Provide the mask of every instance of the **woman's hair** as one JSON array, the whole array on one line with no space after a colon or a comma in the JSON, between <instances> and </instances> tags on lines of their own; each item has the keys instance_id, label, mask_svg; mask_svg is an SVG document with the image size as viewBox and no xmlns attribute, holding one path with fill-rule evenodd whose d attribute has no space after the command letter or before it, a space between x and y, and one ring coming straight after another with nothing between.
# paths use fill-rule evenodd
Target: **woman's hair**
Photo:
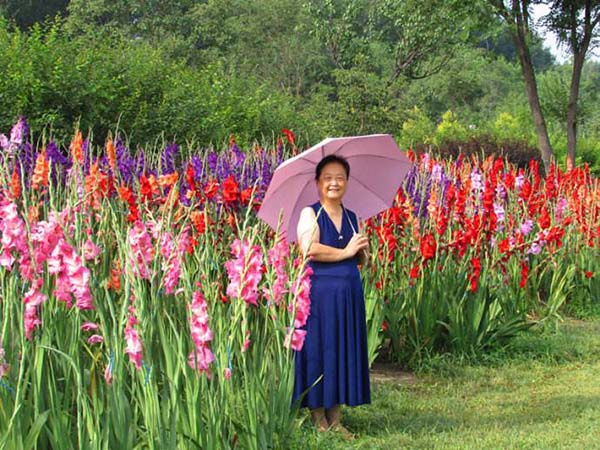
<instances>
[{"instance_id":1,"label":"woman's hair","mask_svg":"<svg viewBox=\"0 0 600 450\"><path fill-rule=\"evenodd\" d=\"M318 180L324 167L328 164L332 163L336 163L342 165L345 171L347 179L349 178L350 170L350 166L348 162L344 157L333 154L323 157L316 167L316 174L315 179Z\"/></svg>"}]
</instances>

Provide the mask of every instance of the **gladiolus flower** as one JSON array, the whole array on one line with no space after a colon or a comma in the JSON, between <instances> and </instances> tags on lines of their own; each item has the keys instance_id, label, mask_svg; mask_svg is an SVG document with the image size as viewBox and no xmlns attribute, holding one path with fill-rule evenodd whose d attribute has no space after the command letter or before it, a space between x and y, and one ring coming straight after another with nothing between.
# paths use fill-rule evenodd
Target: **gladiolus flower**
<instances>
[{"instance_id":1,"label":"gladiolus flower","mask_svg":"<svg viewBox=\"0 0 600 450\"><path fill-rule=\"evenodd\" d=\"M468 278L470 283L470 288L471 292L476 292L478 288L478 282L481 270L481 263L479 257L475 257L471 259L471 264L472 272L470 273Z\"/></svg>"},{"instance_id":2,"label":"gladiolus flower","mask_svg":"<svg viewBox=\"0 0 600 450\"><path fill-rule=\"evenodd\" d=\"M87 341L90 345L93 345L98 343L102 343L104 340L104 338L100 335L93 335L89 337Z\"/></svg>"},{"instance_id":3,"label":"gladiolus flower","mask_svg":"<svg viewBox=\"0 0 600 450\"><path fill-rule=\"evenodd\" d=\"M135 311L133 307L129 307L130 314L125 329L125 340L126 342L125 353L129 355L130 361L133 362L137 370L141 369L142 361L142 343L138 331L134 327L138 322L135 316Z\"/></svg>"},{"instance_id":4,"label":"gladiolus flower","mask_svg":"<svg viewBox=\"0 0 600 450\"><path fill-rule=\"evenodd\" d=\"M527 263L522 261L521 266L521 276L520 283L519 285L521 289L525 288L529 271L529 267Z\"/></svg>"},{"instance_id":5,"label":"gladiolus flower","mask_svg":"<svg viewBox=\"0 0 600 450\"><path fill-rule=\"evenodd\" d=\"M586 278L590 279L591 278L593 277L593 272L589 271L586 271L585 274Z\"/></svg>"},{"instance_id":6,"label":"gladiolus flower","mask_svg":"<svg viewBox=\"0 0 600 450\"><path fill-rule=\"evenodd\" d=\"M288 332L284 341L284 346L287 348L291 348L296 351L301 351L305 340L306 334L306 330L297 329L289 328Z\"/></svg>"},{"instance_id":7,"label":"gladiolus flower","mask_svg":"<svg viewBox=\"0 0 600 450\"><path fill-rule=\"evenodd\" d=\"M520 226L520 230L523 235L525 236L531 232L533 229L533 225L534 227L533 221L530 219L528 219Z\"/></svg>"},{"instance_id":8,"label":"gladiolus flower","mask_svg":"<svg viewBox=\"0 0 600 450\"><path fill-rule=\"evenodd\" d=\"M46 301L47 297L39 291L43 281L40 279L35 281L25 295L23 301L25 306L24 311L24 321L25 335L28 340L32 339L35 328L41 325L41 321L38 316L38 308L42 303Z\"/></svg>"},{"instance_id":9,"label":"gladiolus flower","mask_svg":"<svg viewBox=\"0 0 600 450\"><path fill-rule=\"evenodd\" d=\"M258 293L258 285L262 277L262 257L259 246L250 246L247 241L241 242L238 238L230 246L235 259L226 262L225 265L230 282L227 287L227 295L233 298L239 297L249 304L257 305Z\"/></svg>"},{"instance_id":10,"label":"gladiolus flower","mask_svg":"<svg viewBox=\"0 0 600 450\"><path fill-rule=\"evenodd\" d=\"M94 260L101 252L101 248L96 245L92 242L90 238L88 238L85 243L84 246L84 258L89 261L90 260Z\"/></svg>"},{"instance_id":11,"label":"gladiolus flower","mask_svg":"<svg viewBox=\"0 0 600 450\"><path fill-rule=\"evenodd\" d=\"M189 319L191 336L194 343L194 350L188 355L188 363L191 368L196 370L200 373L206 373L210 378L210 371L209 366L215 359L213 354L209 347L209 342L212 340L213 336L208 324L209 319L207 309L207 305L203 295L200 291L193 292L193 299L190 305L191 314Z\"/></svg>"},{"instance_id":12,"label":"gladiolus flower","mask_svg":"<svg viewBox=\"0 0 600 450\"><path fill-rule=\"evenodd\" d=\"M276 305L278 306L283 296L287 291L286 287L288 282L288 276L286 268L287 259L289 258L289 246L285 238L281 238L268 252L268 262L274 269L276 277L270 292L265 289L265 296L273 296L269 298Z\"/></svg>"},{"instance_id":13,"label":"gladiolus flower","mask_svg":"<svg viewBox=\"0 0 600 450\"><path fill-rule=\"evenodd\" d=\"M100 327L95 323L91 322L85 322L85 323L81 325L80 330L86 332L84 331L89 331L96 330Z\"/></svg>"},{"instance_id":14,"label":"gladiolus flower","mask_svg":"<svg viewBox=\"0 0 600 450\"><path fill-rule=\"evenodd\" d=\"M435 256L437 248L437 244L434 237L432 233L427 233L421 238L420 243L420 248L422 257L424 261L431 259Z\"/></svg>"},{"instance_id":15,"label":"gladiolus flower","mask_svg":"<svg viewBox=\"0 0 600 450\"><path fill-rule=\"evenodd\" d=\"M246 352L249 348L250 347L251 341L249 337L247 337L244 342L242 346L242 352Z\"/></svg>"},{"instance_id":16,"label":"gladiolus flower","mask_svg":"<svg viewBox=\"0 0 600 450\"><path fill-rule=\"evenodd\" d=\"M416 265L412 267L409 273L409 278L413 279L417 279L419 277L420 273L420 267L417 265Z\"/></svg>"},{"instance_id":17,"label":"gladiolus flower","mask_svg":"<svg viewBox=\"0 0 600 450\"><path fill-rule=\"evenodd\" d=\"M146 279L150 279L150 269L154 255L154 249L151 238L146 228L142 222L137 221L129 231L128 236L128 240L130 247L130 253L131 263L136 274L141 278Z\"/></svg>"},{"instance_id":18,"label":"gladiolus flower","mask_svg":"<svg viewBox=\"0 0 600 450\"><path fill-rule=\"evenodd\" d=\"M233 176L234 175L230 175L223 183L223 199L226 204L231 204L236 202L239 198L239 187Z\"/></svg>"}]
</instances>

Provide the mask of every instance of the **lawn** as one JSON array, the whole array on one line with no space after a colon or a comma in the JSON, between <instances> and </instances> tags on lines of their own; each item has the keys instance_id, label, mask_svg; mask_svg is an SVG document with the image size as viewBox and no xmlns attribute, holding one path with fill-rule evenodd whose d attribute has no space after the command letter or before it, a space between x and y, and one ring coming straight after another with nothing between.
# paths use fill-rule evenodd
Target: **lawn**
<instances>
[{"instance_id":1,"label":"lawn","mask_svg":"<svg viewBox=\"0 0 600 450\"><path fill-rule=\"evenodd\" d=\"M350 443L333 433L317 434L306 419L290 444L292 449L378 449L393 450L401 448L433 449L600 449L600 319L585 321L567 320L551 331L538 331L518 338L507 348L493 352L475 362L455 357L430 359L414 374L399 371L397 367L377 365L372 375L372 405L345 410L344 425L357 436Z\"/></svg>"}]
</instances>

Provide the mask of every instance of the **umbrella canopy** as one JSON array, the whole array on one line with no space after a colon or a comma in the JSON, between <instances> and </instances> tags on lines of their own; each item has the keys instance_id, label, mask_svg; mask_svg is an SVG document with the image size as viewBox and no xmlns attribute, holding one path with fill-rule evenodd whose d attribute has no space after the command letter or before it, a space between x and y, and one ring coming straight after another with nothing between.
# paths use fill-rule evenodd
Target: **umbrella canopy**
<instances>
[{"instance_id":1,"label":"umbrella canopy","mask_svg":"<svg viewBox=\"0 0 600 450\"><path fill-rule=\"evenodd\" d=\"M298 155L283 162L275 171L257 215L276 230L281 213L283 229L289 242L296 241L296 226L302 209L318 201L319 196L315 180L315 168L323 157L333 154L346 158L350 166L350 174L343 202L345 207L352 210L362 219L367 219L390 207L401 183L412 166L411 162L399 148L391 135L379 134L375 135L333 138L328 138Z\"/></svg>"}]
</instances>

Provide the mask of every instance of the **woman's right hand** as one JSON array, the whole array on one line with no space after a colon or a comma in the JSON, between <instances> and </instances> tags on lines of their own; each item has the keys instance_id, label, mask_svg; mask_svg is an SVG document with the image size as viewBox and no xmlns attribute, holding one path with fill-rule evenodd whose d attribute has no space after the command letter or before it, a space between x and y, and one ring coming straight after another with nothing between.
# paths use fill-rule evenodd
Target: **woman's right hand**
<instances>
[{"instance_id":1,"label":"woman's right hand","mask_svg":"<svg viewBox=\"0 0 600 450\"><path fill-rule=\"evenodd\" d=\"M348 243L344 250L348 258L354 257L360 250L367 249L369 245L369 241L368 238L361 234L357 233L352 236L352 237Z\"/></svg>"}]
</instances>

